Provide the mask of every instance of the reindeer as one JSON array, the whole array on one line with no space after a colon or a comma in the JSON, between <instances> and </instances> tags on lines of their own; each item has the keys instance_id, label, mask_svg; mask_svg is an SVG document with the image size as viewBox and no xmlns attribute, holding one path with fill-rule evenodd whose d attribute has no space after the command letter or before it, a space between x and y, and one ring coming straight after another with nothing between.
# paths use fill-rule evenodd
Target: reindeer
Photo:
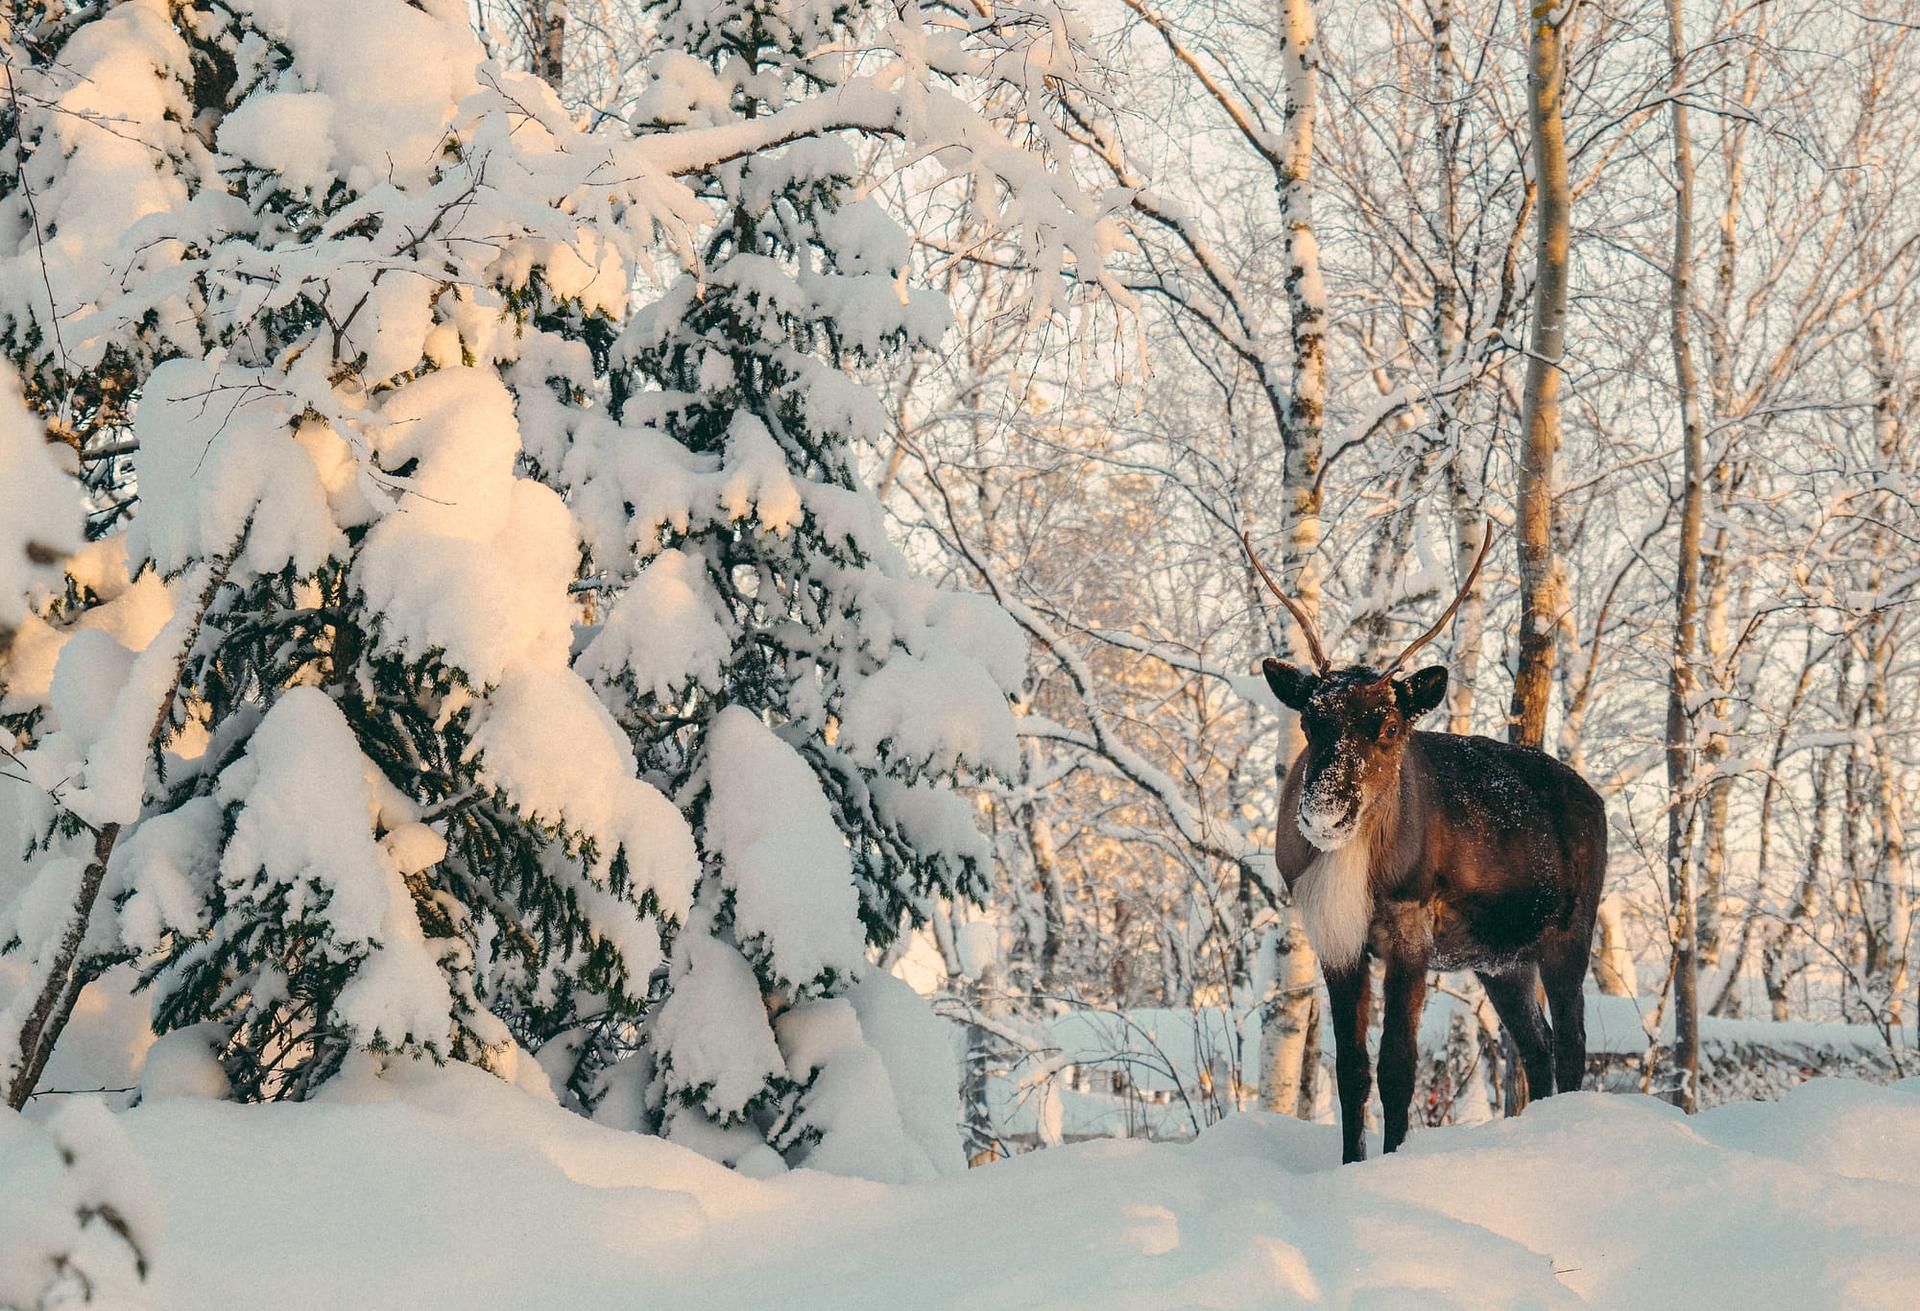
<instances>
[{"instance_id":1,"label":"reindeer","mask_svg":"<svg viewBox=\"0 0 1920 1311\"><path fill-rule=\"evenodd\" d=\"M1439 620L1383 668L1333 666L1308 615L1275 584L1242 536L1255 569L1301 627L1316 673L1267 657L1261 671L1280 702L1298 713L1307 744L1284 775L1276 827L1275 862L1322 964L1334 1036L1345 1163L1365 1159L1364 1110L1372 1079L1367 1049L1372 957L1383 962L1384 1020L1378 1060L1386 1152L1396 1151L1406 1137L1418 1055L1417 1030L1429 970L1473 969L1519 1054L1526 1081L1507 1113L1518 1114L1528 1097L1579 1089L1585 1068L1584 981L1605 868L1606 828L1603 800L1574 770L1543 752L1482 737L1412 731L1416 720L1442 703L1449 675L1442 665L1399 676L1407 661L1446 627L1477 576L1493 536L1490 525L1465 583ZM1552 1021L1545 1019L1536 996L1543 981Z\"/></svg>"}]
</instances>

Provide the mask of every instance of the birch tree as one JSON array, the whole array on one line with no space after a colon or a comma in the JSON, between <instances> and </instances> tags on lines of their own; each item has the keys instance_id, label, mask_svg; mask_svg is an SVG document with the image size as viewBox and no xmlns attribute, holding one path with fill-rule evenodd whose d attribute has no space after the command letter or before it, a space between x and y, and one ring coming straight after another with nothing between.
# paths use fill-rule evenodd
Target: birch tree
<instances>
[{"instance_id":1,"label":"birch tree","mask_svg":"<svg viewBox=\"0 0 1920 1311\"><path fill-rule=\"evenodd\" d=\"M1565 582L1555 555L1555 458L1562 439L1560 399L1566 332L1571 201L1562 102L1565 85L1564 30L1576 8L1549 0L1523 0L1528 36L1527 82L1532 176L1536 193L1535 268L1516 501L1521 593L1518 657L1510 715L1509 740L1538 748L1544 746L1559 625L1566 609Z\"/></svg>"},{"instance_id":2,"label":"birch tree","mask_svg":"<svg viewBox=\"0 0 1920 1311\"><path fill-rule=\"evenodd\" d=\"M1693 196L1694 167L1685 93L1686 46L1682 0L1668 0L1669 43L1674 77L1669 89L1673 164L1673 240L1669 276L1670 345L1681 414L1683 460L1682 512L1676 548L1675 619L1666 724L1667 777L1671 795L1668 812L1668 888L1672 915L1674 1058L1680 1079L1675 1101L1689 1114L1698 1109L1699 1051L1694 883L1692 872L1695 761L1692 726L1696 691L1695 652L1700 602L1700 549L1706 461L1700 391L1692 347Z\"/></svg>"}]
</instances>

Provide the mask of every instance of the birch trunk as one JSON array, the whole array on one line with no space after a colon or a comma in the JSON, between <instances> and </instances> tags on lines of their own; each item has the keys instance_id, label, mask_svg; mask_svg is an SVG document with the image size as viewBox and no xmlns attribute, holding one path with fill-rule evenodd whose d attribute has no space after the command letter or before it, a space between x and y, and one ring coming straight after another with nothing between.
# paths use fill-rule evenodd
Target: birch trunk
<instances>
[{"instance_id":1,"label":"birch trunk","mask_svg":"<svg viewBox=\"0 0 1920 1311\"><path fill-rule=\"evenodd\" d=\"M1286 280L1294 370L1281 428L1286 473L1287 561L1293 572L1295 597L1309 615L1318 618L1320 594L1316 557L1321 537L1319 489L1325 390L1325 297L1312 222L1312 160L1319 60L1315 15L1312 0L1280 0L1282 24L1280 56L1287 88L1285 152L1281 170L1280 201L1285 230ZM1289 1115L1311 1100L1319 1053L1310 1047L1317 1001L1318 962L1294 915L1289 915L1278 948L1274 986L1263 1020L1261 1099L1267 1109ZM1280 758L1290 760L1300 747L1298 728L1290 722Z\"/></svg>"},{"instance_id":2,"label":"birch trunk","mask_svg":"<svg viewBox=\"0 0 1920 1311\"><path fill-rule=\"evenodd\" d=\"M1812 880L1819 839L1817 825L1823 822L1824 811L1815 808L1816 828L1811 840L1809 860L1795 891L1792 913L1776 928L1762 917L1774 849L1774 816L1792 726L1817 669L1815 657L1815 629L1808 628L1806 655L1785 715L1776 732L1763 787L1757 822L1757 848L1754 889L1742 923L1737 954L1708 1013L1716 1017L1743 1018L1745 1013L1744 993L1739 980L1757 937L1761 945L1763 980L1771 969L1767 952L1777 933L1783 941L1788 927L1811 911Z\"/></svg>"},{"instance_id":3,"label":"birch trunk","mask_svg":"<svg viewBox=\"0 0 1920 1311\"><path fill-rule=\"evenodd\" d=\"M1482 582L1477 578L1457 613L1454 631L1453 667L1448 690L1448 732L1466 734L1472 731L1476 681L1485 633L1485 602ZM1490 528L1483 509L1484 491L1476 479L1469 481L1462 459L1457 455L1448 477L1453 503L1454 550L1458 569L1464 574L1469 571L1484 535Z\"/></svg>"},{"instance_id":4,"label":"birch trunk","mask_svg":"<svg viewBox=\"0 0 1920 1311\"><path fill-rule=\"evenodd\" d=\"M1707 614L1705 627L1706 663L1718 683L1710 714L1714 726L1707 732L1702 753L1705 799L1702 820L1702 875L1697 904L1700 961L1710 967L1717 965L1725 932L1725 882L1728 865L1727 828L1733 779L1716 773L1731 749L1726 726L1733 671L1727 667L1728 607L1732 546L1725 518L1715 527L1712 549L1702 563ZM1733 315L1739 245L1739 215L1745 179L1745 150L1751 121L1733 114L1721 146L1724 189L1717 225L1717 256L1711 306L1704 323L1709 398L1716 416L1730 416L1735 410ZM1764 6L1755 15L1755 33L1743 72L1739 105L1750 113L1756 101L1771 14ZM1731 511L1734 479L1723 458L1713 468L1714 503L1723 517ZM1720 996L1736 1006L1739 993L1730 974ZM1743 955L1749 932L1742 926Z\"/></svg>"},{"instance_id":5,"label":"birch trunk","mask_svg":"<svg viewBox=\"0 0 1920 1311\"><path fill-rule=\"evenodd\" d=\"M569 0L544 0L539 10L538 27L539 49L537 55L538 75L558 92L562 90L565 71L564 46Z\"/></svg>"},{"instance_id":6,"label":"birch trunk","mask_svg":"<svg viewBox=\"0 0 1920 1311\"><path fill-rule=\"evenodd\" d=\"M1437 372L1460 362L1466 333L1452 254L1459 244L1457 137L1455 59L1452 44L1452 0L1436 0L1432 23L1432 98L1435 106L1434 139L1439 162L1436 219L1441 247L1434 262L1432 334ZM1456 397L1440 399L1435 408L1436 446L1452 455L1446 476L1452 504L1454 551L1460 576L1467 575L1487 527L1479 478L1469 476L1457 415L1473 393L1465 388ZM1485 613L1482 585L1477 579L1461 604L1453 627L1451 673L1448 689L1448 731L1458 734L1470 733Z\"/></svg>"},{"instance_id":7,"label":"birch trunk","mask_svg":"<svg viewBox=\"0 0 1920 1311\"><path fill-rule=\"evenodd\" d=\"M1617 896L1603 897L1596 918L1598 942L1594 950L1593 975L1597 987L1603 995L1631 997L1638 995L1637 973L1631 949L1626 936L1621 904Z\"/></svg>"},{"instance_id":8,"label":"birch trunk","mask_svg":"<svg viewBox=\"0 0 1920 1311\"><path fill-rule=\"evenodd\" d=\"M1710 970L1719 964L1724 932L1727 862L1727 829L1732 778L1721 775L1719 768L1729 754L1728 718L1728 592L1727 531L1723 522L1713 532L1713 544L1701 561L1701 594L1705 609L1702 637L1705 654L1700 667L1715 686L1707 707L1710 722L1702 734L1697 785L1702 789L1700 824L1700 879L1695 903L1699 963ZM1718 489L1726 482L1724 463L1717 461L1707 476ZM1717 510L1726 511L1726 496L1717 491L1714 500Z\"/></svg>"},{"instance_id":9,"label":"birch trunk","mask_svg":"<svg viewBox=\"0 0 1920 1311\"><path fill-rule=\"evenodd\" d=\"M1003 1012L1003 986L997 960L982 966L979 978L966 980L965 990L969 1004L969 1021L964 1032L967 1052L961 1099L966 1154L969 1166L986 1164L1005 1155L992 1121L989 1090L997 1059L997 1038L979 1019Z\"/></svg>"},{"instance_id":10,"label":"birch trunk","mask_svg":"<svg viewBox=\"0 0 1920 1311\"><path fill-rule=\"evenodd\" d=\"M1853 689L1854 642L1843 644L1838 683L1848 712L1848 737L1842 769L1841 807L1839 813L1840 854L1844 877L1836 909L1843 919L1855 920L1859 932L1848 932L1842 954L1850 969L1841 981L1842 1011L1851 1018L1858 1018L1850 991L1869 971L1878 946L1865 880L1873 875L1861 838L1866 821L1866 779L1860 742L1867 701L1865 685L1871 676L1863 673L1859 690Z\"/></svg>"},{"instance_id":11,"label":"birch trunk","mask_svg":"<svg viewBox=\"0 0 1920 1311\"><path fill-rule=\"evenodd\" d=\"M1684 482L1676 586L1676 609L1666 722L1666 763L1669 787L1667 852L1675 1032L1673 1059L1679 1078L1674 1102L1690 1114L1698 1109L1699 1062L1697 976L1691 830L1694 809L1692 723L1700 581L1699 555L1704 494L1704 439L1697 380L1689 331L1692 248L1693 164L1686 106L1681 95L1686 54L1681 0L1667 0L1672 71L1670 98L1675 199L1672 259L1669 282L1670 334L1683 431Z\"/></svg>"},{"instance_id":12,"label":"birch trunk","mask_svg":"<svg viewBox=\"0 0 1920 1311\"><path fill-rule=\"evenodd\" d=\"M1913 894L1905 849L1904 780L1900 761L1893 748L1896 737L1911 730L1910 714L1894 714L1889 693L1897 642L1888 609L1876 605L1868 622L1867 694L1876 784L1872 834L1881 856L1881 876L1875 883L1873 900L1878 938L1882 946L1878 961L1870 963L1869 985L1886 998L1884 1012L1893 1029L1900 1029L1909 979L1908 960L1912 946ZM1906 472L1899 468L1900 427L1897 409L1900 379L1895 343L1882 314L1877 308L1867 319L1870 361L1876 384L1874 423L1882 486L1891 485ZM1878 544L1869 576L1869 592L1877 597L1885 584L1885 561L1898 549L1892 533L1882 526L1874 531ZM1900 513L1894 498L1882 492L1878 524L1887 525Z\"/></svg>"},{"instance_id":13,"label":"birch trunk","mask_svg":"<svg viewBox=\"0 0 1920 1311\"><path fill-rule=\"evenodd\" d=\"M1811 774L1813 804L1806 857L1787 916L1768 931L1762 947L1762 975L1773 1021L1785 1023L1791 1016L1789 987L1796 970L1789 968L1791 937L1813 917L1815 891L1821 880L1830 807L1828 790L1831 779L1833 752L1825 749L1817 755Z\"/></svg>"},{"instance_id":14,"label":"birch trunk","mask_svg":"<svg viewBox=\"0 0 1920 1311\"><path fill-rule=\"evenodd\" d=\"M1510 741L1542 748L1552 690L1557 630L1563 609L1563 586L1553 544L1555 458L1561 435L1560 393L1566 312L1571 200L1562 109L1564 80L1562 27L1567 10L1547 0L1532 0L1526 16L1529 35L1528 103L1534 182L1537 193L1534 305L1524 390L1516 519L1521 586L1519 651L1509 718Z\"/></svg>"}]
</instances>

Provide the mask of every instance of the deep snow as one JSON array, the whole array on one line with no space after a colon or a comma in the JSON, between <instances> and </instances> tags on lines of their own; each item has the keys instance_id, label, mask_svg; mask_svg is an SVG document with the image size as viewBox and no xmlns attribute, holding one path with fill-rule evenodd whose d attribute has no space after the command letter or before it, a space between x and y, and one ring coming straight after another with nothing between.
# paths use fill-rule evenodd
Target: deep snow
<instances>
[{"instance_id":1,"label":"deep snow","mask_svg":"<svg viewBox=\"0 0 1920 1311\"><path fill-rule=\"evenodd\" d=\"M1188 1145L1106 1141L1052 1149L921 1185L878 1185L803 1170L770 1180L745 1179L669 1142L595 1125L470 1068L400 1064L383 1077L352 1071L315 1103L256 1107L181 1098L151 1102L120 1115L166 1226L153 1247L157 1274L192 1311L544 1308L1100 1308L1109 1311L1314 1305L1384 1307L1912 1307L1920 1290L1920 1079L1890 1088L1834 1080L1809 1082L1780 1103L1729 1106L1688 1120L1651 1098L1584 1093L1537 1104L1518 1121L1418 1132L1399 1155L1339 1169L1336 1130L1257 1113L1230 1118ZM23 1137L0 1136L0 1194L21 1163Z\"/></svg>"}]
</instances>

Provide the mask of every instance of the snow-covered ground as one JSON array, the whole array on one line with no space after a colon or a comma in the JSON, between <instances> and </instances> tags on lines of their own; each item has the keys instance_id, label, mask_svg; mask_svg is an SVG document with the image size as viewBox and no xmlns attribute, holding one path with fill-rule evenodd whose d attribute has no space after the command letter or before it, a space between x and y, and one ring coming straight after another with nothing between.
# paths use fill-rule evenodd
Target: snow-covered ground
<instances>
[{"instance_id":1,"label":"snow-covered ground","mask_svg":"<svg viewBox=\"0 0 1920 1311\"><path fill-rule=\"evenodd\" d=\"M1335 1129L1252 1113L1227 1119L1187 1145L1108 1141L1050 1149L924 1185L886 1186L804 1171L752 1181L665 1141L595 1125L469 1068L401 1065L384 1076L349 1075L311 1104L254 1106L186 1099L154 1101L120 1115L163 1229L151 1246L159 1288L193 1289L192 1311L671 1308L968 1308L1264 1308L1295 1304L1379 1307L1913 1307L1920 1298L1920 1079L1889 1088L1835 1080L1809 1082L1780 1103L1728 1106L1689 1120L1650 1098L1588 1093L1537 1104L1521 1120L1421 1132L1395 1157L1338 1169ZM34 1135L0 1133L0 1198L36 1167Z\"/></svg>"}]
</instances>

